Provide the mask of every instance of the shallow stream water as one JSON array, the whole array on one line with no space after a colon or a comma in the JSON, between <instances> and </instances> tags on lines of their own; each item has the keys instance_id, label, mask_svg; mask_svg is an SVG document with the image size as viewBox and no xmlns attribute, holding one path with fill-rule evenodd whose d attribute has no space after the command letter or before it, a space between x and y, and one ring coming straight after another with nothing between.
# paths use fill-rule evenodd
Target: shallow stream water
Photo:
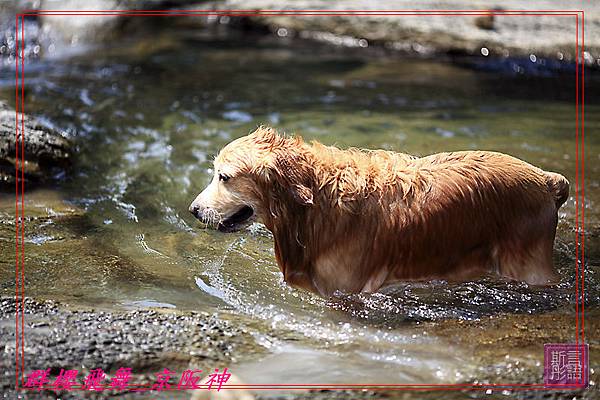
<instances>
[{"instance_id":1,"label":"shallow stream water","mask_svg":"<svg viewBox=\"0 0 600 400\"><path fill-rule=\"evenodd\" d=\"M370 53L306 43L282 43L273 39L208 37L186 32L86 51L77 56L40 60L25 65L25 110L48 125L66 131L78 148L71 175L52 187L25 188L25 295L112 310L151 307L209 311L247 328L268 354L232 367L244 381L255 383L448 383L478 380L487 368L472 347L454 339L464 334L457 321L480 321L484 330L490 317L532 315L531 321L545 314L567 321L575 308L575 80L573 71L550 74L515 74L509 69L491 72L444 60L418 59L395 55L373 57ZM344 147L384 148L422 156L440 151L483 149L509 153L542 168L562 173L572 182L571 196L560 212L554 259L563 280L556 288L536 288L492 278L458 285L441 282L399 284L373 295L338 294L329 300L286 286L275 262L270 233L258 223L239 233L225 234L204 228L186 211L190 202L210 180L212 159L226 143L253 130L259 124L271 125L281 131ZM600 287L600 214L596 205L600 199L599 144L600 107L594 105L593 88L600 88L600 82L589 74L585 151L586 311L598 310ZM0 194L0 256L2 293L14 294L14 194ZM14 71L7 67L0 74L0 95L9 102L14 94ZM535 369L544 352L540 349L512 356Z\"/></svg>"}]
</instances>

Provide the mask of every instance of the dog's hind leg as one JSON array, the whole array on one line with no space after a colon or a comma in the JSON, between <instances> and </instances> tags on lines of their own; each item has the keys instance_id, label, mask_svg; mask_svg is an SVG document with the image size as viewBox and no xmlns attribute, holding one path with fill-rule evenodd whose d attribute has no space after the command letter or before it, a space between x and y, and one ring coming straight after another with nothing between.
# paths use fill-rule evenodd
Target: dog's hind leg
<instances>
[{"instance_id":1,"label":"dog's hind leg","mask_svg":"<svg viewBox=\"0 0 600 400\"><path fill-rule=\"evenodd\" d=\"M383 286L387 279L389 274L387 267L383 267L376 273L371 276L367 281L361 290L361 292L371 293L377 291Z\"/></svg>"},{"instance_id":2,"label":"dog's hind leg","mask_svg":"<svg viewBox=\"0 0 600 400\"><path fill-rule=\"evenodd\" d=\"M558 283L559 277L554 268L552 257L553 241L546 239L541 239L524 249L500 249L498 257L498 273L502 276L511 279L525 282L532 285L546 285Z\"/></svg>"},{"instance_id":3,"label":"dog's hind leg","mask_svg":"<svg viewBox=\"0 0 600 400\"><path fill-rule=\"evenodd\" d=\"M493 255L497 271L501 276L535 285L546 285L558 283L561 277L556 273L553 263L553 248L557 219L556 211L550 208L541 213L540 217L527 221L518 228L510 238L497 246L493 251Z\"/></svg>"}]
</instances>

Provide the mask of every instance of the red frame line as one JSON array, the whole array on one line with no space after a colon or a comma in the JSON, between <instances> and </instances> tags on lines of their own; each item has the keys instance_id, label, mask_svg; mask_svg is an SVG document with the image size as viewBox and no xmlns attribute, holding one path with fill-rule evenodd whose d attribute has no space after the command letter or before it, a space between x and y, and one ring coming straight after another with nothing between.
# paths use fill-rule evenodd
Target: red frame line
<instances>
[{"instance_id":1,"label":"red frame line","mask_svg":"<svg viewBox=\"0 0 600 400\"><path fill-rule=\"evenodd\" d=\"M15 314L16 312L15 325L16 345L15 352L16 374L16 386L18 389L19 377L19 339L20 335L19 324L19 308L20 304L19 299L20 278L19 277L19 218L19 208L18 204L19 182L20 153L18 144L20 127L19 126L19 105L18 100L19 96L18 87L19 72L18 65L19 43L17 34L18 30L18 14L15 18L15 106L15 191L16 195L15 202L15 257L16 262L15 277L15 287L16 293L15 298Z\"/></svg>"},{"instance_id":2,"label":"red frame line","mask_svg":"<svg viewBox=\"0 0 600 400\"><path fill-rule=\"evenodd\" d=\"M414 387L402 385L376 385L372 386L366 385L330 385L326 386L320 385L316 386L286 385L276 386L278 385L246 385L232 386L225 384L221 386L221 390L300 390L304 391L309 390L321 390L325 389L338 390L361 390L365 389L377 391L400 391L404 390L417 391L456 391L479 390L509 390L513 391L520 390L525 390L548 391L550 387L537 387L521 389L516 389L512 387L491 387L478 385L470 387L456 387L452 384L448 384L443 387L428 386L426 387ZM160 390L151 390L150 386L144 387L131 387L134 385L128 385L131 389L122 391L122 393L151 391L156 392L163 392L189 390L208 390L206 387L191 389L164 388ZM110 390L111 386L97 386L105 389L96 391L77 387L73 387L68 390L56 390L52 387L43 386L42 390L49 390L58 392L63 391L73 391L100 392L104 390ZM572 390L580 389L581 385L565 385L567 389ZM22 388L20 390L38 392L38 388ZM566 389L560 385L559 389ZM217 390L213 386L212 391ZM171 386L176 386L172 382Z\"/></svg>"},{"instance_id":3,"label":"red frame line","mask_svg":"<svg viewBox=\"0 0 600 400\"><path fill-rule=\"evenodd\" d=\"M539 15L534 13L542 13L542 15L572 15L577 16L580 10L496 10L492 9L470 10L390 10L279 10L275 9L263 10L172 10L146 10L124 9L122 10L25 10L21 15L33 16L42 15L128 15L132 14L139 15L159 15L163 16L194 15L215 15L238 16L283 15L301 16L306 15L359 16L366 15L385 16L408 15L487 15L493 14L504 15L512 15L516 14Z\"/></svg>"},{"instance_id":4,"label":"red frame line","mask_svg":"<svg viewBox=\"0 0 600 400\"><path fill-rule=\"evenodd\" d=\"M23 333L21 337L21 357L20 357L22 373L23 373L24 363L24 282L24 203L24 124L24 55L25 51L24 34L24 17L22 17L21 24L21 37L22 41L20 50L21 56L21 117L21 133L20 137L21 141L21 153L22 157L21 164L21 214L22 218L21 225L21 281L22 297L21 320L21 332Z\"/></svg>"},{"instance_id":5,"label":"red frame line","mask_svg":"<svg viewBox=\"0 0 600 400\"><path fill-rule=\"evenodd\" d=\"M83 10L64 10L60 9L56 10L42 10L30 9L23 11L20 15L26 13L61 12L79 13L80 12L94 12L98 13L113 12L122 12L137 11L147 13L156 13L176 11L183 11L193 13L205 12L218 13L226 13L233 14L241 12L251 12L258 14L265 12L273 12L299 14L311 12L320 13L338 13L350 15L361 12L366 13L388 13L417 12L426 14L439 11L448 13L463 12L470 12L475 13L484 11L491 12L543 12L549 14L567 11L575 13L583 12L582 10L572 9L561 10L559 9L552 10L542 9L484 9L450 9L433 10L413 9L354 9L350 10L346 9L326 9L305 9L301 10L279 9L220 9L216 10L198 9L168 9L158 10L128 9L106 10L97 9Z\"/></svg>"},{"instance_id":6,"label":"red frame line","mask_svg":"<svg viewBox=\"0 0 600 400\"><path fill-rule=\"evenodd\" d=\"M585 41L585 30L584 11L582 11L582 25L581 29L582 33L582 42L580 51L582 56L581 74L582 78L581 87L581 148L582 156L581 160L582 172L582 178L581 187L582 199L585 198L584 192L585 186L585 172L584 168L585 160L584 138L585 110ZM584 328L585 324L585 299L584 295L585 275L585 230L584 226L585 216L585 202L582 201L581 219L582 225L581 239L582 249L581 257L582 257L581 285L582 291L582 297L581 301L582 305L581 315L582 327L582 343L585 343L585 332Z\"/></svg>"},{"instance_id":7,"label":"red frame line","mask_svg":"<svg viewBox=\"0 0 600 400\"><path fill-rule=\"evenodd\" d=\"M579 85L579 65L578 63L579 55L578 51L579 47L579 18L576 16L576 47L575 52L576 74L576 95L575 118L576 142L576 163L579 164ZM580 297L579 292L579 259L579 230L579 196L576 194L575 200L576 204L576 220L575 218L576 224L575 228L576 232L575 238L576 238L575 244L576 258L576 279L575 283L576 291L576 315L580 315L579 310L579 301ZM580 327L579 318L576 318L576 343L578 346L580 339ZM576 169L576 191L578 191L579 183L579 170Z\"/></svg>"},{"instance_id":8,"label":"red frame line","mask_svg":"<svg viewBox=\"0 0 600 400\"><path fill-rule=\"evenodd\" d=\"M473 388L490 389L496 390L507 389L514 390L516 388L524 390L534 389L545 390L549 388L566 389L581 389L581 383L563 384L495 384L491 383L487 384L480 383L476 384L462 383L456 384L325 384L290 384L223 384L222 388L243 389L269 388L288 389L315 389L332 388L336 389L345 388L369 388L385 390L397 388L420 388L430 390L437 387L456 387L460 390L468 390ZM127 388L150 389L154 384L128 384ZM54 386L46 384L42 386L44 390L55 390ZM83 384L74 384L72 389L88 390L83 388ZM104 384L96 387L102 387L109 390L112 386ZM37 388L28 387L20 389L37 391ZM199 384L199 388L206 389L207 384ZM175 388L168 389L166 388L162 390L179 390ZM170 385L175 386L174 380Z\"/></svg>"},{"instance_id":9,"label":"red frame line","mask_svg":"<svg viewBox=\"0 0 600 400\"><path fill-rule=\"evenodd\" d=\"M576 303L581 302L581 344L585 345L585 295L584 291L585 279L585 226L584 222L585 210L584 192L585 182L584 165L585 161L584 140L584 126L585 80L584 76L585 72L585 55L584 51L585 45L585 31L584 12L582 10L581 32L582 30L581 47L577 48L578 53L576 58L578 63L581 58L581 107L581 121L580 125L581 129L580 133L581 143L581 157L580 161L582 166L580 187L582 199L581 210L581 232L577 231L581 236L581 296ZM583 371L580 382L583 386L587 368L588 370L590 365L586 366L584 362L585 358L585 348L579 355L580 362L583 367Z\"/></svg>"},{"instance_id":10,"label":"red frame line","mask_svg":"<svg viewBox=\"0 0 600 400\"><path fill-rule=\"evenodd\" d=\"M107 16L210 16L215 14L211 12L190 14L188 13L174 13L150 14L134 12L128 13L107 13L103 14L89 13L71 14L73 13L51 13L21 14L25 16L37 16L41 15L54 16L100 16L98 15ZM438 12L429 14L415 13L380 14L352 14L347 16L419 16L423 15L432 16L489 16L491 12L471 13L459 13L451 14ZM269 13L264 12L259 14L254 13L240 14L216 14L220 16L246 17L251 16L277 16L281 15L296 16L344 16L344 14L325 14L321 13L315 14L301 14L295 15L291 14ZM495 12L494 15L523 16L546 16L549 14L541 13L501 13ZM560 14L550 14L554 16L577 16L577 14L564 12Z\"/></svg>"},{"instance_id":11,"label":"red frame line","mask_svg":"<svg viewBox=\"0 0 600 400\"><path fill-rule=\"evenodd\" d=\"M575 55L576 71L576 222L576 343L584 342L584 256L584 177L584 80L585 62L579 63L579 59L584 53L584 10L385 10L193 10L88 10L84 11L72 10L28 10L15 16L15 95L16 133L15 150L15 180L16 198L15 202L16 296L16 347L15 357L16 379L16 390L33 390L29 388L19 387L19 381L24 385L24 222L24 36L24 17L43 15L69 16L73 15L82 16L114 15L119 16L261 16L277 15L300 16L475 16L483 15L532 16L548 15L576 17L576 50ZM578 384L487 384L337 384L269 384L223 385L223 389L288 390L302 389L356 389L369 388L373 390L467 390L500 389L523 390L580 389L585 382ZM581 232L579 225L579 157L581 151ZM582 43L579 47L579 18L581 14ZM21 96L19 105L19 65L21 70ZM581 282L579 276L579 248L581 244ZM579 102L581 94L581 137L579 121ZM18 40L19 26L19 17L21 24L21 41ZM582 77L580 82L579 76L580 66ZM585 353L581 353L582 365ZM22 172L19 180L19 166ZM144 386L131 384L130 387ZM581 313L579 309L579 301L581 301ZM578 290L581 283L581 295ZM578 145L581 139L581 150ZM581 316L581 330L579 321ZM21 126L19 130L19 117Z\"/></svg>"},{"instance_id":12,"label":"red frame line","mask_svg":"<svg viewBox=\"0 0 600 400\"><path fill-rule=\"evenodd\" d=\"M22 41L21 50L21 111L22 109L21 118L21 153L22 157L21 164L21 214L24 218L24 136L25 132L24 127L24 56L25 51L24 34L24 17L21 18L21 37ZM23 217L22 218L21 229L21 278L22 299L21 318L21 330L22 334L21 339L21 358L20 356L22 374L24 371L24 303L24 227L25 222Z\"/></svg>"}]
</instances>

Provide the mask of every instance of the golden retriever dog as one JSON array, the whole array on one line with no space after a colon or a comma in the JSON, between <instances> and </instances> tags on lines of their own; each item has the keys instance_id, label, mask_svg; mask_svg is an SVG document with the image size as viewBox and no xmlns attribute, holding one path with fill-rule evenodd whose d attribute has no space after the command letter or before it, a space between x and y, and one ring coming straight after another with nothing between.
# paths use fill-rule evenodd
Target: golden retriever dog
<instances>
[{"instance_id":1,"label":"golden retriever dog","mask_svg":"<svg viewBox=\"0 0 600 400\"><path fill-rule=\"evenodd\" d=\"M190 205L190 210L199 220L224 232L237 231L257 219L273 233L276 259L287 283L328 297L338 290L344 292L372 292L396 281L441 279L451 281L463 281L491 273L536 285L557 283L558 277L553 266L552 253L557 221L557 210L568 198L569 183L562 175L545 171L506 154L484 151L466 151L436 154L420 158L390 151L353 149L343 150L314 142L308 144L298 137L284 137L268 127L259 127L256 131L227 145L214 160L214 178Z\"/></svg>"}]
</instances>

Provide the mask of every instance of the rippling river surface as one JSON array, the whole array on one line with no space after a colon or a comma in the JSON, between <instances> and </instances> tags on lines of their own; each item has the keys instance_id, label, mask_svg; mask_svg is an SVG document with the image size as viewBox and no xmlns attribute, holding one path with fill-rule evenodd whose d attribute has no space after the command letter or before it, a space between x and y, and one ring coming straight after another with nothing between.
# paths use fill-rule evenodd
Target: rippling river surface
<instances>
[{"instance_id":1,"label":"rippling river surface","mask_svg":"<svg viewBox=\"0 0 600 400\"><path fill-rule=\"evenodd\" d=\"M25 283L26 295L112 310L151 307L208 311L246 328L267 351L265 355L231 366L247 383L438 383L471 382L495 375L499 381L541 381L544 333L553 323L566 326L575 341L575 239L576 123L574 71L517 75L508 68L493 72L446 61L386 56L300 43L290 45L271 40L217 38L185 34L156 37L147 42L134 41L110 48L92 49L80 55L25 64L25 110L46 124L67 131L77 146L76 163L70 176L55 186L25 190ZM339 293L329 300L286 286L275 262L271 234L258 223L239 233L225 234L201 227L186 208L210 180L212 159L226 143L253 130L258 124L269 124L282 131L342 147L382 148L420 155L443 151L482 149L506 152L547 170L562 172L571 182L571 196L560 212L554 257L563 281L553 288L537 288L491 278L460 284L437 282L399 284L376 294L351 295ZM586 313L597 318L600 288L599 140L600 108L590 100L586 106L585 173ZM0 196L0 259L4 294L14 293L14 196L9 193ZM14 70L5 69L0 76L2 98L14 96ZM522 346L511 342L514 332L523 330L533 339ZM540 373L521 378L517 366L524 365ZM590 73L587 92L600 86ZM478 336L493 335L486 350ZM489 372L505 367L517 371L511 374ZM491 362L481 353L492 352Z\"/></svg>"}]
</instances>

